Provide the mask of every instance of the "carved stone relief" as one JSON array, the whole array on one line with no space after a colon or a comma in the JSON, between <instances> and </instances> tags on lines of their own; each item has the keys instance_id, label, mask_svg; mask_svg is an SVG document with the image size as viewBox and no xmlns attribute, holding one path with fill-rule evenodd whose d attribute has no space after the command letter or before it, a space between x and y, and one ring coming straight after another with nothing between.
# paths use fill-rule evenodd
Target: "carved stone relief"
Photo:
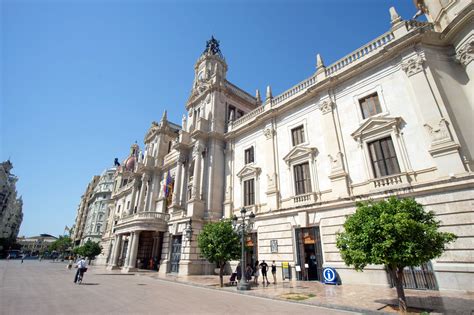
<instances>
[{"instance_id":1,"label":"carved stone relief","mask_svg":"<svg viewBox=\"0 0 474 315\"><path fill-rule=\"evenodd\" d=\"M332 155L328 155L329 158L331 163L331 173L337 172L343 170L343 165L342 161L343 155L341 152L337 152L334 158Z\"/></svg>"},{"instance_id":2,"label":"carved stone relief","mask_svg":"<svg viewBox=\"0 0 474 315\"><path fill-rule=\"evenodd\" d=\"M320 105L320 107L319 107L323 114L326 114L332 112L333 109L335 104L330 100L325 100L327 101L323 101Z\"/></svg>"},{"instance_id":3,"label":"carved stone relief","mask_svg":"<svg viewBox=\"0 0 474 315\"><path fill-rule=\"evenodd\" d=\"M465 67L473 60L474 56L474 40L471 40L462 46L460 50L456 53L456 57L457 61L463 65Z\"/></svg>"},{"instance_id":4,"label":"carved stone relief","mask_svg":"<svg viewBox=\"0 0 474 315\"><path fill-rule=\"evenodd\" d=\"M443 118L439 121L438 126L432 127L432 126L428 124L424 124L424 126L427 130L430 136L433 143L438 142L450 141L452 140L448 127L448 122Z\"/></svg>"},{"instance_id":5,"label":"carved stone relief","mask_svg":"<svg viewBox=\"0 0 474 315\"><path fill-rule=\"evenodd\" d=\"M264 130L263 132L266 138L267 139L271 139L274 134L275 134L275 130L273 128L269 127L265 129Z\"/></svg>"},{"instance_id":6,"label":"carved stone relief","mask_svg":"<svg viewBox=\"0 0 474 315\"><path fill-rule=\"evenodd\" d=\"M423 66L425 59L422 55L417 55L413 57L403 62L402 62L401 66L403 70L407 75L407 76L411 76L423 70Z\"/></svg>"}]
</instances>

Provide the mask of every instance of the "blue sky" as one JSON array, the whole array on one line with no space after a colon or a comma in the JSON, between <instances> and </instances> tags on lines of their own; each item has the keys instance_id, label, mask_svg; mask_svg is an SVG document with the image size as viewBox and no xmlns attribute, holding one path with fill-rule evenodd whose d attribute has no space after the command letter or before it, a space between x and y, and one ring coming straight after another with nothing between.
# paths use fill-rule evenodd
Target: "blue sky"
<instances>
[{"instance_id":1,"label":"blue sky","mask_svg":"<svg viewBox=\"0 0 474 315\"><path fill-rule=\"evenodd\" d=\"M320 53L327 65L388 30L390 26L389 6L395 6L405 20L416 12L411 0L334 0L318 1L288 0L158 1L122 0L84 1L2 0L0 4L0 160L11 159L14 165L13 171L19 178L17 188L24 201L24 218L19 234L29 236L40 233L61 234L65 225L73 225L80 198L92 176L111 166L116 156L121 160L127 155L131 144L136 140L141 144L145 133L153 120L159 120L164 109L168 109L168 118L179 124L192 85L194 64L212 34L218 39L229 67L228 80L253 94L258 87L263 94L267 85L271 85L275 96L315 73L315 53Z\"/></svg>"}]
</instances>

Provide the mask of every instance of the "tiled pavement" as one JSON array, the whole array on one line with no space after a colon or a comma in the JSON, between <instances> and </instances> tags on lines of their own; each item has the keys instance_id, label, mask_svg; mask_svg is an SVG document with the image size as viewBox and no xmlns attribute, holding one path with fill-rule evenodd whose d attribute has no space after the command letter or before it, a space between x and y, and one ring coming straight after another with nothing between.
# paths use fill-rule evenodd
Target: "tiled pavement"
<instances>
[{"instance_id":1,"label":"tiled pavement","mask_svg":"<svg viewBox=\"0 0 474 315\"><path fill-rule=\"evenodd\" d=\"M346 284L338 286L322 284L318 282L295 281L266 285L253 286L250 291L237 291L235 286L227 286L219 288L219 276L175 276L171 275L161 276L153 272L140 271L135 274L147 276L167 281L172 281L222 290L231 291L241 294L246 294L269 298L287 300L282 296L289 293L311 294L315 296L298 302L315 305L331 307L345 310L358 311L364 313L377 313L388 304L397 304L397 297L395 289L381 286L361 285L352 285ZM409 307L413 307L430 310L432 314L440 313L445 314L474 314L474 294L460 291L437 291L405 290ZM228 283L229 276L224 276L224 284Z\"/></svg>"}]
</instances>

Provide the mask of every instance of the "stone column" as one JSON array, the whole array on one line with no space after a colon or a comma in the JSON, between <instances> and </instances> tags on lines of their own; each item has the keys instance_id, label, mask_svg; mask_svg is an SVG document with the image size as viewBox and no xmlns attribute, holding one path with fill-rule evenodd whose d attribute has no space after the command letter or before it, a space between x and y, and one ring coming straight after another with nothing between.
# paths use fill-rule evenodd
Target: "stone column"
<instances>
[{"instance_id":1,"label":"stone column","mask_svg":"<svg viewBox=\"0 0 474 315\"><path fill-rule=\"evenodd\" d=\"M135 231L133 233L131 249L129 264L129 271L130 269L134 269L136 268L137 250L138 252L139 239L140 231Z\"/></svg>"},{"instance_id":2,"label":"stone column","mask_svg":"<svg viewBox=\"0 0 474 315\"><path fill-rule=\"evenodd\" d=\"M183 171L183 167L184 159L185 161L184 155L180 154L177 165L177 169L175 178L174 189L172 199L172 203L173 207L180 207L181 205L181 200L180 195L181 197L182 184L183 180L182 179L184 173Z\"/></svg>"},{"instance_id":3,"label":"stone column","mask_svg":"<svg viewBox=\"0 0 474 315\"><path fill-rule=\"evenodd\" d=\"M329 99L322 102L319 107L323 116L321 118L324 130L327 131L324 138L326 149L331 166L329 178L331 180L332 192L332 198L342 198L347 197L349 193L348 190L347 173L345 168L343 155L338 135L334 114L334 110L335 104ZM314 183L314 187L317 187L317 183Z\"/></svg>"},{"instance_id":4,"label":"stone column","mask_svg":"<svg viewBox=\"0 0 474 315\"><path fill-rule=\"evenodd\" d=\"M430 80L431 76L429 68L424 69L425 61L424 54L416 53L402 62L401 67L406 74L410 83L415 100L419 121L425 128L429 138L430 144L429 152L432 156L437 166L437 171L440 176L445 176L451 173L456 174L466 171L459 153L459 145L456 140L454 130L450 125L450 121L444 104L438 91L434 81Z\"/></svg>"},{"instance_id":5,"label":"stone column","mask_svg":"<svg viewBox=\"0 0 474 315\"><path fill-rule=\"evenodd\" d=\"M202 145L201 146L200 143L197 143L193 154L195 157L194 164L193 185L192 190L193 188L193 199L201 200L201 194L200 185L201 181L200 179L201 175L202 153Z\"/></svg>"},{"instance_id":6,"label":"stone column","mask_svg":"<svg viewBox=\"0 0 474 315\"><path fill-rule=\"evenodd\" d=\"M144 173L142 176L142 180L140 192L139 197L138 208L138 212L140 212L144 211L145 201L145 194L146 188L148 184L148 174Z\"/></svg>"},{"instance_id":7,"label":"stone column","mask_svg":"<svg viewBox=\"0 0 474 315\"><path fill-rule=\"evenodd\" d=\"M265 150L266 154L263 156L265 165L267 165L268 174L266 174L267 180L267 186L265 192L267 196L267 210L275 210L279 208L279 187L277 179L278 174L277 167L275 141L276 143L276 131L274 125L274 120L272 119L271 125L266 127L263 132L266 140L265 145Z\"/></svg>"},{"instance_id":8,"label":"stone column","mask_svg":"<svg viewBox=\"0 0 474 315\"><path fill-rule=\"evenodd\" d=\"M127 246L126 257L124 259L124 265L123 267L127 268L129 266L130 256L131 245L133 236L133 232L131 232L128 238L128 242Z\"/></svg>"},{"instance_id":9,"label":"stone column","mask_svg":"<svg viewBox=\"0 0 474 315\"><path fill-rule=\"evenodd\" d=\"M120 234L115 236L115 239L112 251L111 263L108 268L109 269L116 269L118 266L118 262L122 240L122 234L121 236Z\"/></svg>"},{"instance_id":10,"label":"stone column","mask_svg":"<svg viewBox=\"0 0 474 315\"><path fill-rule=\"evenodd\" d=\"M138 184L139 183L135 182L132 189L132 197L130 203L130 205L129 214L133 214L135 211L134 212L136 196L137 192Z\"/></svg>"}]
</instances>

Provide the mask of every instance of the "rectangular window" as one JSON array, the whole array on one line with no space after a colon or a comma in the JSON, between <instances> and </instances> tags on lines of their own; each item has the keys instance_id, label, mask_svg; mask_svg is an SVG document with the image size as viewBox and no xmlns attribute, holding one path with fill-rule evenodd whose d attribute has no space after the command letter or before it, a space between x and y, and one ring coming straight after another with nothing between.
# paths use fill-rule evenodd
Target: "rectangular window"
<instances>
[{"instance_id":1,"label":"rectangular window","mask_svg":"<svg viewBox=\"0 0 474 315\"><path fill-rule=\"evenodd\" d=\"M127 204L127 209L130 209L130 201L128 201Z\"/></svg>"},{"instance_id":2,"label":"rectangular window","mask_svg":"<svg viewBox=\"0 0 474 315\"><path fill-rule=\"evenodd\" d=\"M253 146L248 149L245 150L245 164L253 163L254 161L254 148Z\"/></svg>"},{"instance_id":3,"label":"rectangular window","mask_svg":"<svg viewBox=\"0 0 474 315\"><path fill-rule=\"evenodd\" d=\"M190 165L189 168L188 173L188 177L190 183L193 180L194 170L195 161L193 160Z\"/></svg>"},{"instance_id":4,"label":"rectangular window","mask_svg":"<svg viewBox=\"0 0 474 315\"><path fill-rule=\"evenodd\" d=\"M237 119L243 116L244 116L244 112L241 110L237 110L237 118L236 116Z\"/></svg>"},{"instance_id":5,"label":"rectangular window","mask_svg":"<svg viewBox=\"0 0 474 315\"><path fill-rule=\"evenodd\" d=\"M368 145L371 161L375 178L396 174L400 173L400 169L391 137L387 137L370 143Z\"/></svg>"},{"instance_id":6,"label":"rectangular window","mask_svg":"<svg viewBox=\"0 0 474 315\"><path fill-rule=\"evenodd\" d=\"M255 194L254 179L252 179L244 181L244 206L254 205L255 203Z\"/></svg>"},{"instance_id":7,"label":"rectangular window","mask_svg":"<svg viewBox=\"0 0 474 315\"><path fill-rule=\"evenodd\" d=\"M291 130L292 140L293 147L297 145L305 142L304 128L302 125Z\"/></svg>"},{"instance_id":8,"label":"rectangular window","mask_svg":"<svg viewBox=\"0 0 474 315\"><path fill-rule=\"evenodd\" d=\"M305 194L311 192L311 181L310 176L309 163L308 162L300 164L294 166L294 170L295 190L295 194L298 195Z\"/></svg>"},{"instance_id":9,"label":"rectangular window","mask_svg":"<svg viewBox=\"0 0 474 315\"><path fill-rule=\"evenodd\" d=\"M234 106L230 105L228 107L228 112L227 119L228 123L230 121L232 121L236 119L236 108Z\"/></svg>"},{"instance_id":10,"label":"rectangular window","mask_svg":"<svg viewBox=\"0 0 474 315\"><path fill-rule=\"evenodd\" d=\"M359 100L360 105L362 113L364 119L368 118L382 112L379 100L377 93L375 93L370 95Z\"/></svg>"}]
</instances>

